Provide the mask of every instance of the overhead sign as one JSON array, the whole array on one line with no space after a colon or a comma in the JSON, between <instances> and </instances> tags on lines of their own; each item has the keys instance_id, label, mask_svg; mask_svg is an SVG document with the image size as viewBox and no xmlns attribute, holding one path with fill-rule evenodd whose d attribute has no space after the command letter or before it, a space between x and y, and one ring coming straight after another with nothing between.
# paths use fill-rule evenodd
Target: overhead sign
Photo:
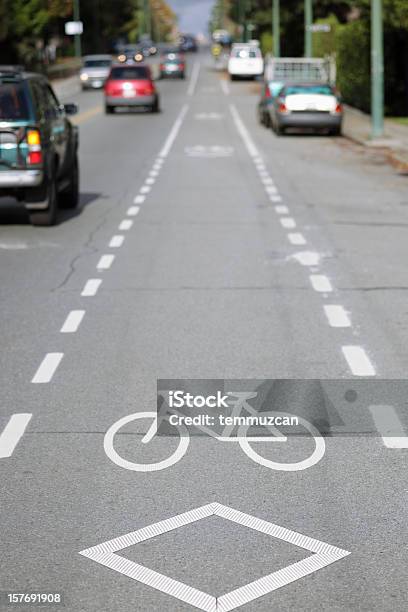
<instances>
[{"instance_id":1,"label":"overhead sign","mask_svg":"<svg viewBox=\"0 0 408 612\"><path fill-rule=\"evenodd\" d=\"M83 33L83 22L81 21L72 21L70 22L66 22L65 25L65 34L68 35L79 35Z\"/></svg>"},{"instance_id":2,"label":"overhead sign","mask_svg":"<svg viewBox=\"0 0 408 612\"><path fill-rule=\"evenodd\" d=\"M308 31L315 32L330 32L331 30L331 25L329 24L312 24L314 25L307 26Z\"/></svg>"}]
</instances>

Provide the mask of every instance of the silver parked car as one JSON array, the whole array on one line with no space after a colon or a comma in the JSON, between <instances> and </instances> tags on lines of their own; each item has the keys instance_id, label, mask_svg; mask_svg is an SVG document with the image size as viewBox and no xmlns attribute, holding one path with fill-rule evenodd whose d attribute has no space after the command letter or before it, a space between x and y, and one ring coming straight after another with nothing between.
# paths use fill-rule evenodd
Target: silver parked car
<instances>
[{"instance_id":1,"label":"silver parked car","mask_svg":"<svg viewBox=\"0 0 408 612\"><path fill-rule=\"evenodd\" d=\"M82 89L91 89L102 88L109 74L112 63L112 57L109 55L88 55L83 58L83 64L80 73L80 78Z\"/></svg>"}]
</instances>

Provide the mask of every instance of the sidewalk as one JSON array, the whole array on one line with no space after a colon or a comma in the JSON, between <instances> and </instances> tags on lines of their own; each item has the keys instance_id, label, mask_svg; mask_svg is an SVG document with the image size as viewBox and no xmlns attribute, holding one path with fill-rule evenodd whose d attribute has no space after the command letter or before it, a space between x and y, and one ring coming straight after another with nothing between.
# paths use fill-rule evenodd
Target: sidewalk
<instances>
[{"instance_id":1,"label":"sidewalk","mask_svg":"<svg viewBox=\"0 0 408 612\"><path fill-rule=\"evenodd\" d=\"M370 116L355 108L345 105L344 110L343 134L348 138L366 146L382 148L388 150L392 161L403 169L408 170L408 126L400 125L386 118L384 126L385 130L384 137L374 141L370 139L371 129L371 121Z\"/></svg>"}]
</instances>

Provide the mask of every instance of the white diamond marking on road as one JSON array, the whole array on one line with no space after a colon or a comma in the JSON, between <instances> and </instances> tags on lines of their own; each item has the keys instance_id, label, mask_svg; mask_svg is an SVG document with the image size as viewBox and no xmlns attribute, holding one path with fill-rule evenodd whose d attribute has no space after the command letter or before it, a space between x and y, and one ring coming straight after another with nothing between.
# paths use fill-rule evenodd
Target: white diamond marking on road
<instances>
[{"instance_id":1,"label":"white diamond marking on road","mask_svg":"<svg viewBox=\"0 0 408 612\"><path fill-rule=\"evenodd\" d=\"M84 550L78 553L88 558L142 583L174 597L206 612L228 612L329 565L352 553L350 552L231 508L218 503L211 503L140 529L125 535ZM211 516L217 516L308 550L313 554L308 557L232 591L220 597L216 597L115 554L121 550L173 530Z\"/></svg>"}]
</instances>

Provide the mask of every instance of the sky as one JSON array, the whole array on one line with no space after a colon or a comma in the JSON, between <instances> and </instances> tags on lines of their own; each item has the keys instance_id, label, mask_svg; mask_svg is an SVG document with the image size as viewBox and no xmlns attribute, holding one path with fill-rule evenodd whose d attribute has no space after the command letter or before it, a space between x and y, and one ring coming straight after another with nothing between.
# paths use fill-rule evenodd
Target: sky
<instances>
[{"instance_id":1,"label":"sky","mask_svg":"<svg viewBox=\"0 0 408 612\"><path fill-rule=\"evenodd\" d=\"M210 17L211 9L214 3L214 0L167 0L171 7L179 17L179 27L181 32L196 34L201 33L208 34L208 24Z\"/></svg>"}]
</instances>

